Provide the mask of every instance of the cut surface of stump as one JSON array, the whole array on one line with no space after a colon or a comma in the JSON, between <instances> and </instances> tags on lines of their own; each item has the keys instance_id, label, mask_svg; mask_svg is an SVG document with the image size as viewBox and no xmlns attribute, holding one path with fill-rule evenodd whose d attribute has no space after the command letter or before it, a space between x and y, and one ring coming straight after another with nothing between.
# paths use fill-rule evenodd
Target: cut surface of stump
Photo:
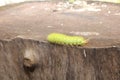
<instances>
[{"instance_id":1,"label":"cut surface of stump","mask_svg":"<svg viewBox=\"0 0 120 80\"><path fill-rule=\"evenodd\" d=\"M0 7L0 64L0 80L57 80L119 80L120 78L120 23L119 25L120 19L120 8L119 10L120 5L115 4L99 3L94 2L85 4L82 6L72 6L66 8L65 4L61 3L49 2L30 2L28 3L23 3L6 7ZM83 36L90 41L84 46L71 46L52 44L47 41L47 35L53 32L61 33L65 34L79 36Z\"/></svg>"}]
</instances>

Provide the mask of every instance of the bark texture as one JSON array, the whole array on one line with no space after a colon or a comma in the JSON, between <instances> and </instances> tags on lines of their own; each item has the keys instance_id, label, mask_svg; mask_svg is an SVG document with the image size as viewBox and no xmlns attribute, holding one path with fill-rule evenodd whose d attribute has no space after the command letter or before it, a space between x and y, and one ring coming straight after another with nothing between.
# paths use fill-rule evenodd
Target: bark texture
<instances>
[{"instance_id":1,"label":"bark texture","mask_svg":"<svg viewBox=\"0 0 120 80\"><path fill-rule=\"evenodd\" d=\"M0 80L119 80L120 78L120 47L115 47L95 48L77 47L63 46L59 45L55 45L43 42L25 39L14 39L9 41L1 40L0 41ZM28 67L24 66L24 55L27 49L28 50L29 50L37 56L35 56L33 57L38 59L34 60L36 59L33 59L33 61L36 61L34 66Z\"/></svg>"}]
</instances>

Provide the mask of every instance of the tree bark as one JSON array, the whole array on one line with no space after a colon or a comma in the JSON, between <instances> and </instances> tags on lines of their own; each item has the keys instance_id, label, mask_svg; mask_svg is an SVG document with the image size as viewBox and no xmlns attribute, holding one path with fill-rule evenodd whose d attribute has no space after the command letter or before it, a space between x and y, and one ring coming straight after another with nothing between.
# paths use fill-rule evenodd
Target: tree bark
<instances>
[{"instance_id":1,"label":"tree bark","mask_svg":"<svg viewBox=\"0 0 120 80\"><path fill-rule=\"evenodd\" d=\"M25 39L14 39L10 41L0 40L0 80L45 80L119 80L120 78L120 47L113 47L95 48L80 47L74 46L66 46L51 44L43 42L33 40ZM37 56L33 56L38 59L36 60L31 60L33 61L37 61L36 63L34 62L35 66L32 66L28 67L24 65L24 55L27 49L28 51L29 49L34 50L31 52Z\"/></svg>"}]
</instances>

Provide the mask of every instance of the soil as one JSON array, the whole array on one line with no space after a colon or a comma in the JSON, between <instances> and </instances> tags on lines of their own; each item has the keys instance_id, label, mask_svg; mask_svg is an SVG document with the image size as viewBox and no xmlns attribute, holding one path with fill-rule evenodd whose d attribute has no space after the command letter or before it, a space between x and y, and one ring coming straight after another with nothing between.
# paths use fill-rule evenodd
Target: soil
<instances>
[{"instance_id":1,"label":"soil","mask_svg":"<svg viewBox=\"0 0 120 80\"><path fill-rule=\"evenodd\" d=\"M66 4L68 3L56 2L29 2L27 3L23 3L13 6L8 7L4 7L0 8L0 39L3 40L9 40L17 38L30 39L46 42L47 42L46 38L49 33L55 32L62 33L70 35L73 35L82 36L88 39L90 39L89 40L88 44L84 45L87 47L104 47L113 46L111 47L119 46L120 44L120 5L116 4L102 3L97 2L89 3L85 4L81 6L75 6L77 5L68 6L70 5L69 3L66 8Z\"/></svg>"}]
</instances>

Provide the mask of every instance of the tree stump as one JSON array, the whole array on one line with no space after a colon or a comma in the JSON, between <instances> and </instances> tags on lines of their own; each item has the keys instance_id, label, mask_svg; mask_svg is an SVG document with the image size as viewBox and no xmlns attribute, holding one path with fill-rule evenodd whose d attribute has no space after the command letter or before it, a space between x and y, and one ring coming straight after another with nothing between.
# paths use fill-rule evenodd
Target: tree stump
<instances>
[{"instance_id":1,"label":"tree stump","mask_svg":"<svg viewBox=\"0 0 120 80\"><path fill-rule=\"evenodd\" d=\"M30 40L16 39L15 40L9 41L1 41L0 44L0 69L0 76L1 80L18 80L22 79L25 80L56 80L119 80L120 78L120 49L119 47L115 47L97 48L91 48L75 47L55 45L48 44L37 41ZM24 67L24 55L26 50L28 50L31 49L36 51L35 53L39 58L40 59L32 71L32 65L29 69L29 67Z\"/></svg>"},{"instance_id":2,"label":"tree stump","mask_svg":"<svg viewBox=\"0 0 120 80\"><path fill-rule=\"evenodd\" d=\"M102 10L99 12L93 12L89 11L77 12L62 11L54 12L55 3L45 2L34 2L30 3L25 3L8 8L0 9L0 46L0 80L56 80L120 80L120 39L119 34L120 34L119 30L120 24L119 26L120 17L118 13L116 13L120 11L118 5L108 4L104 3L104 5L95 3ZM73 35L83 36L91 40L84 46L69 46L53 44L48 43L46 40L47 35L52 32L58 32ZM103 8L106 4L107 8ZM83 34L86 33L87 35Z\"/></svg>"}]
</instances>

